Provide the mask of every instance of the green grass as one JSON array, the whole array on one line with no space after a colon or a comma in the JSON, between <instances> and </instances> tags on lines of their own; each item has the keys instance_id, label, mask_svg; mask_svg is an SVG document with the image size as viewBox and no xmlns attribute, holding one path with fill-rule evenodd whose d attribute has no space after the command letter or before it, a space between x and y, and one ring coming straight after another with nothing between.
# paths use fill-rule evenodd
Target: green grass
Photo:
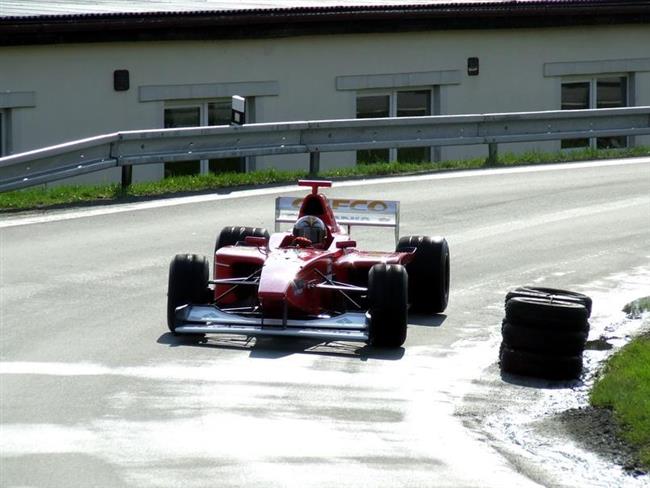
<instances>
[{"instance_id":1,"label":"green grass","mask_svg":"<svg viewBox=\"0 0 650 488\"><path fill-rule=\"evenodd\" d=\"M260 185L294 181L306 176L306 172L295 172L270 169L247 173L231 173L173 177L158 181L137 183L124 190L117 184L93 185L70 185L54 186L50 188L37 187L16 191L0 193L0 210L22 210L80 203L108 201L113 201L117 202L140 197L151 197L242 186Z\"/></svg>"},{"instance_id":2,"label":"green grass","mask_svg":"<svg viewBox=\"0 0 650 488\"><path fill-rule=\"evenodd\" d=\"M639 449L639 459L646 468L650 468L650 333L632 341L612 357L609 361L591 393L591 401L594 406L604 407L613 409L615 417L621 426L624 438Z\"/></svg>"},{"instance_id":3,"label":"green grass","mask_svg":"<svg viewBox=\"0 0 650 488\"><path fill-rule=\"evenodd\" d=\"M56 186L48 188L40 187L10 192L0 193L0 210L23 210L92 202L110 201L119 202L134 198L162 196L180 193L197 192L244 186L250 186L288 183L307 176L307 171L285 171L269 169L246 173L230 173L175 177L153 182L137 183L123 191L118 184L75 186L70 185ZM321 172L319 176L332 179L343 178L382 176L451 170L474 169L485 167L485 157L465 160L451 160L434 163L404 163L398 162L367 164L360 164L353 167L335 169ZM595 150L591 149L548 153L535 151L519 154L504 154L500 156L497 166L507 166L556 163L563 162L641 156L650 155L650 148L646 147L618 150Z\"/></svg>"}]
</instances>

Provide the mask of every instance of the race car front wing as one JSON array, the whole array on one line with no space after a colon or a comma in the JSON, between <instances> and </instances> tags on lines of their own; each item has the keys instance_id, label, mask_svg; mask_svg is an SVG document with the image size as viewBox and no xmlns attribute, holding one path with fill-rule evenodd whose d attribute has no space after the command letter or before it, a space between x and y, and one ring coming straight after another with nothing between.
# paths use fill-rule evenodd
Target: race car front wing
<instances>
[{"instance_id":1,"label":"race car front wing","mask_svg":"<svg viewBox=\"0 0 650 488\"><path fill-rule=\"evenodd\" d=\"M242 315L222 310L213 305L184 305L176 309L176 323L175 332L182 334L230 334L252 336L285 336L311 338L326 341L342 341L367 342L369 338L368 331L368 317L366 313L360 312L349 312L334 316L302 320L288 319L274 319L251 315Z\"/></svg>"}]
</instances>

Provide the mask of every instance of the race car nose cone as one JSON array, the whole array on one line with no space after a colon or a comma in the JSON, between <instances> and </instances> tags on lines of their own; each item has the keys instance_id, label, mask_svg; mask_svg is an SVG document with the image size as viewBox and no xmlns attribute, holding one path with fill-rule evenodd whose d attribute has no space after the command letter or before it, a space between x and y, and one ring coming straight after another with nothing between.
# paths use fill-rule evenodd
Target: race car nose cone
<instances>
[{"instance_id":1,"label":"race car nose cone","mask_svg":"<svg viewBox=\"0 0 650 488\"><path fill-rule=\"evenodd\" d=\"M281 301L286 298L287 292L297 274L299 273L304 263L298 259L290 259L290 256L277 256L277 258L273 257L269 257L265 263L261 274L258 292L259 298L264 302L279 300Z\"/></svg>"}]
</instances>

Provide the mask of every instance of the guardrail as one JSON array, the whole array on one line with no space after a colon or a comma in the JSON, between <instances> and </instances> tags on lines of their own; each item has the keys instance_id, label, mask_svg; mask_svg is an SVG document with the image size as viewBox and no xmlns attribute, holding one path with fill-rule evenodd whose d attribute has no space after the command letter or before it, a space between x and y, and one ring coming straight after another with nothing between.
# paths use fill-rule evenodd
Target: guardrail
<instances>
[{"instance_id":1,"label":"guardrail","mask_svg":"<svg viewBox=\"0 0 650 488\"><path fill-rule=\"evenodd\" d=\"M217 158L310 153L310 174L318 174L320 153L327 152L385 148L489 144L489 160L496 160L497 144L593 137L650 135L650 106L610 109L530 112L495 114L335 120L256 124L178 129L164 129L118 132L0 158L0 191L19 189L114 167L122 167L122 185L130 184L130 169L135 165Z\"/></svg>"}]
</instances>

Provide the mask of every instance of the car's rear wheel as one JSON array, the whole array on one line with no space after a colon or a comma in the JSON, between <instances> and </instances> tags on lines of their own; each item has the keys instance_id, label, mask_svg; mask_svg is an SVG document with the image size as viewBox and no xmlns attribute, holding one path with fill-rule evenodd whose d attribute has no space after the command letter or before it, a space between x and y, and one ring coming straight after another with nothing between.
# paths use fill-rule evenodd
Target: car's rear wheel
<instances>
[{"instance_id":1,"label":"car's rear wheel","mask_svg":"<svg viewBox=\"0 0 650 488\"><path fill-rule=\"evenodd\" d=\"M374 346L397 348L405 342L407 333L408 281L408 276L404 266L393 264L382 264L375 264L370 270L368 278L369 343Z\"/></svg>"},{"instance_id":2,"label":"car's rear wheel","mask_svg":"<svg viewBox=\"0 0 650 488\"><path fill-rule=\"evenodd\" d=\"M400 238L396 250L398 252L407 252L415 247L415 254L413 260L406 265L409 279L409 302L414 311L426 313L442 313L448 306L450 273L450 260L449 249L446 239L440 237L418 236L408 236Z\"/></svg>"},{"instance_id":3,"label":"car's rear wheel","mask_svg":"<svg viewBox=\"0 0 650 488\"><path fill-rule=\"evenodd\" d=\"M214 252L215 262L214 276L216 277L217 273L216 268L216 252L223 247L235 245L240 242L244 241L246 237L261 237L269 239L269 233L266 228L235 226L229 226L223 228L216 240ZM231 268L232 275L229 277L245 277L250 275L259 269L259 265L251 265L243 263L239 263ZM238 301L247 299L254 300L256 294L254 289L250 287L238 287L233 292Z\"/></svg>"},{"instance_id":4,"label":"car's rear wheel","mask_svg":"<svg viewBox=\"0 0 650 488\"><path fill-rule=\"evenodd\" d=\"M263 237L267 239L270 237L267 229L254 227L232 226L224 227L216 239L214 252L223 247L237 244L239 242L244 241L246 237Z\"/></svg>"},{"instance_id":5,"label":"car's rear wheel","mask_svg":"<svg viewBox=\"0 0 650 488\"><path fill-rule=\"evenodd\" d=\"M174 333L176 327L175 312L177 307L187 304L198 304L206 302L206 298L209 293L208 285L209 275L209 263L207 257L191 254L179 254L174 257L170 264L169 273L167 308L167 322L170 331Z\"/></svg>"}]
</instances>

